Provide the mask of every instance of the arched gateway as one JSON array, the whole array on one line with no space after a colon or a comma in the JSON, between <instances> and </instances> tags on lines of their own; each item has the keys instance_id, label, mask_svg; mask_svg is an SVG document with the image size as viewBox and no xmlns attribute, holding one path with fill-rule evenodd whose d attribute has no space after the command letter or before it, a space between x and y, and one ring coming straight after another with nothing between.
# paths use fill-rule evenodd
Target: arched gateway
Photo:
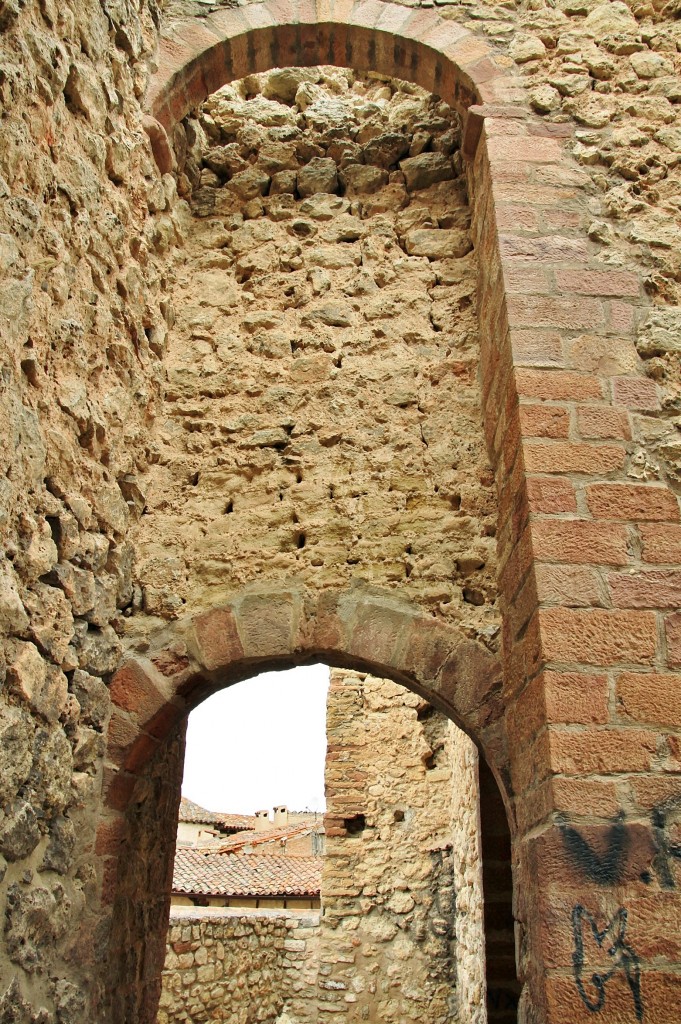
<instances>
[{"instance_id":1,"label":"arched gateway","mask_svg":"<svg viewBox=\"0 0 681 1024\"><path fill-rule=\"evenodd\" d=\"M256 671L317 658L390 677L424 695L465 729L480 745L501 786L512 831L518 968L523 988L519 1018L528 1024L676 1020L679 995L678 937L666 944L661 938L681 910L675 890L678 852L666 825L675 794L669 775L677 769L678 713L653 710L639 694L653 687L669 710L676 677L665 630L674 628L651 588L638 592L626 582L646 568L640 545L646 523L679 523L678 501L663 484L630 482L625 436L593 432L594 413L628 416L637 403L633 393L573 358L570 339L586 328L607 348L609 337L630 337L643 294L636 275L610 270L584 234L573 234L567 247L556 234L554 214L567 208L585 214L588 190L563 148L563 125L543 125L528 112L519 81L506 73L487 43L430 10L414 10L377 1L319 3L264 3L221 12L177 26L163 43L147 100L147 128L160 169L170 170L173 158L168 136L186 112L227 81L276 66L330 63L402 76L442 95L463 115L474 237L479 259L480 358L484 427L497 481L499 581L504 619L502 666L483 647L394 594L358 588L336 592L258 583L223 605L172 628L146 655L124 663L111 684L116 709L109 730L105 812L99 832L99 852L109 859L104 898L115 905L113 949L126 952L114 969L119 1021L132 1012L138 1021L152 1020L161 952L148 938L163 933L164 900L140 901L150 870L168 871L169 850L141 853L139 808L157 792L156 760L187 710L212 690ZM634 385L639 372L632 368L618 377Z\"/></svg>"}]
</instances>

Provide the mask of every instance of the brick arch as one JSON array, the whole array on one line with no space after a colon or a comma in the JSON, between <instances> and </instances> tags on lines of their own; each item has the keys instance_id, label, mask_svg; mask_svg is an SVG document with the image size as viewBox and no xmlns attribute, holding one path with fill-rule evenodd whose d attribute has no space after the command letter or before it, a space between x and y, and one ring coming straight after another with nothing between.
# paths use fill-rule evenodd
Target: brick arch
<instances>
[{"instance_id":1,"label":"brick arch","mask_svg":"<svg viewBox=\"0 0 681 1024\"><path fill-rule=\"evenodd\" d=\"M324 0L267 0L259 4L216 11L207 16L176 23L159 44L158 69L151 79L144 104L152 122L147 124L158 163L166 170L171 159L165 133L217 89L228 82L276 67L328 64L364 71L372 70L409 80L446 98L463 116L473 104L513 105L524 102L524 92L507 68L496 62L491 44L454 22L442 19L436 11L412 9L379 0L363 0L353 3ZM475 110L468 117L466 147L473 152L485 111Z\"/></svg>"},{"instance_id":2,"label":"brick arch","mask_svg":"<svg viewBox=\"0 0 681 1024\"><path fill-rule=\"evenodd\" d=\"M413 604L390 593L359 586L315 595L295 587L257 586L234 596L229 602L192 618L161 634L143 657L128 657L113 677L110 690L114 707L108 729L103 812L98 830L97 852L104 860L104 902L113 908L111 1010L113 1024L154 1024L164 957L182 759L175 742L190 711L213 692L261 672L316 661L366 672L396 681L421 695L461 727L478 743L491 770L485 768L497 801L493 832L506 836L506 875L510 876L508 772L500 729L501 666L497 656L456 626L442 624ZM497 991L499 967L509 955L508 942L501 955L495 934L488 971ZM494 876L490 877L492 924L499 919L499 897ZM512 935L512 909L509 895L505 909Z\"/></svg>"},{"instance_id":3,"label":"brick arch","mask_svg":"<svg viewBox=\"0 0 681 1024\"><path fill-rule=\"evenodd\" d=\"M360 587L314 594L297 588L261 585L249 588L221 606L177 624L170 633L163 631L145 656L127 657L112 679L110 691L114 707L107 734L107 772L103 802L113 813L123 813L136 781L167 736L204 699L221 688L264 671L317 661L389 678L422 695L474 739L484 753L507 799L506 747L499 739L501 665L498 657L459 628L439 622L412 603L391 593Z\"/></svg>"}]
</instances>

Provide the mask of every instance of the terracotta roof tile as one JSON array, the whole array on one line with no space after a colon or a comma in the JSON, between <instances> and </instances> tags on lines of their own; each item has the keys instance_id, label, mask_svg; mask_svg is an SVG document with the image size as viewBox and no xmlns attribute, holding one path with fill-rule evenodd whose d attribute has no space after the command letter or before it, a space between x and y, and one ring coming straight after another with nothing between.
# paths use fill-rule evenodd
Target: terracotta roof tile
<instances>
[{"instance_id":1,"label":"terracotta roof tile","mask_svg":"<svg viewBox=\"0 0 681 1024\"><path fill-rule=\"evenodd\" d=\"M194 802L182 797L178 816L179 822L220 826L231 829L241 829L245 830L254 828L256 819L254 815L244 815L209 811Z\"/></svg>"},{"instance_id":2,"label":"terracotta roof tile","mask_svg":"<svg viewBox=\"0 0 681 1024\"><path fill-rule=\"evenodd\" d=\"M289 839L306 835L314 831L320 831L320 826L313 822L300 822L284 826L272 827L262 831L249 830L244 831L224 839L219 839L211 848L217 852L236 852L246 846L253 846L276 842L284 842Z\"/></svg>"},{"instance_id":3,"label":"terracotta roof tile","mask_svg":"<svg viewBox=\"0 0 681 1024\"><path fill-rule=\"evenodd\" d=\"M266 896L299 896L318 897L320 893L323 857L297 857L219 853L199 848L187 849L178 849L176 854L172 890L174 894L181 894L230 897L235 896L251 897Z\"/></svg>"}]
</instances>

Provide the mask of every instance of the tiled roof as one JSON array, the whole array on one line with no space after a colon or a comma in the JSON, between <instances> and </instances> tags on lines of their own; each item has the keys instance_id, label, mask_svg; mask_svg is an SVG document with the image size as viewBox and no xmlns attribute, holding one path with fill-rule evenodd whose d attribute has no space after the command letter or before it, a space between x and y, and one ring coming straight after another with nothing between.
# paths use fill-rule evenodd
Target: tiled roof
<instances>
[{"instance_id":1,"label":"tiled roof","mask_svg":"<svg viewBox=\"0 0 681 1024\"><path fill-rule=\"evenodd\" d=\"M180 822L220 826L231 829L247 830L253 828L256 820L254 815L243 815L209 811L194 802L182 797L178 817Z\"/></svg>"},{"instance_id":2,"label":"tiled roof","mask_svg":"<svg viewBox=\"0 0 681 1024\"><path fill-rule=\"evenodd\" d=\"M224 839L220 838L212 847L214 851L223 853L236 852L246 846L252 846L285 841L292 838L306 835L320 828L310 821L276 827L272 827L262 831L243 831Z\"/></svg>"},{"instance_id":3,"label":"tiled roof","mask_svg":"<svg viewBox=\"0 0 681 1024\"><path fill-rule=\"evenodd\" d=\"M234 855L197 848L176 850L172 892L178 894L232 897L237 896L249 897L270 896L320 896L323 857L296 857L261 855Z\"/></svg>"}]
</instances>

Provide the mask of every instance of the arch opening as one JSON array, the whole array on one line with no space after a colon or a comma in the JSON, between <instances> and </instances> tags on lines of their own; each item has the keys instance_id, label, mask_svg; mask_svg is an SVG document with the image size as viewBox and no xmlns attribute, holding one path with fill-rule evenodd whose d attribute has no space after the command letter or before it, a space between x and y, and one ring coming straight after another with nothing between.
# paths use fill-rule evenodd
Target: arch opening
<instances>
[{"instance_id":1,"label":"arch opening","mask_svg":"<svg viewBox=\"0 0 681 1024\"><path fill-rule=\"evenodd\" d=\"M329 802L325 819L328 855L324 863L319 954L327 965L339 960L327 978L328 966L313 988L292 1004L299 1020L315 1019L333 991L375 992L376 941L390 979L378 986L378 994L361 996L358 1006L348 1005L352 1021L365 1003L396 1014L403 998L411 1011L426 995L457 1020L486 1021L485 1009L484 952L481 919L479 838L471 839L471 824L478 816L477 758L474 745L427 701L385 680L345 669L334 673L328 712L329 745L326 780ZM127 943L123 972L114 988L114 1020L154 1021L166 944L165 938L182 767L184 716L169 732L138 776L127 807L119 861L113 949L120 950L120 929L138 928L138 943ZM412 962L414 978L394 974L409 941L415 942ZM160 1020L171 1020L177 994L171 995L167 973ZM207 926L199 914L190 919L203 936L206 926L213 937L217 911L210 910ZM388 777L402 756L407 767L408 783ZM190 911L178 911L170 926L176 941ZM358 955L349 957L342 936L351 936ZM420 811L409 806L410 797L420 803L428 795L431 804ZM382 849L395 862L378 869ZM506 817L500 800L503 821L495 820L495 832L502 835ZM376 740L380 736L386 764L376 757ZM495 961L486 965L489 977L500 977ZM423 991L418 991L417 966L423 966ZM398 801L402 814L392 814L391 798ZM509 1015L492 1014L490 1021L512 1020ZM498 988L491 988L492 1006L498 1001ZM375 890L377 870L384 883Z\"/></svg>"}]
</instances>

